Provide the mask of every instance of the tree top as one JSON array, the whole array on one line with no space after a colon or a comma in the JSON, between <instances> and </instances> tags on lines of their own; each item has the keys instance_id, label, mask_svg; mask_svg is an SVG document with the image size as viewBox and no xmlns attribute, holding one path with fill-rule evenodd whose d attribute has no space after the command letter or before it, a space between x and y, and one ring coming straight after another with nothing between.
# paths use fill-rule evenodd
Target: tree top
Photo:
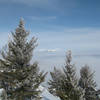
<instances>
[{"instance_id":1,"label":"tree top","mask_svg":"<svg viewBox=\"0 0 100 100\"><path fill-rule=\"evenodd\" d=\"M24 19L22 17L19 22L19 27L24 27Z\"/></svg>"}]
</instances>

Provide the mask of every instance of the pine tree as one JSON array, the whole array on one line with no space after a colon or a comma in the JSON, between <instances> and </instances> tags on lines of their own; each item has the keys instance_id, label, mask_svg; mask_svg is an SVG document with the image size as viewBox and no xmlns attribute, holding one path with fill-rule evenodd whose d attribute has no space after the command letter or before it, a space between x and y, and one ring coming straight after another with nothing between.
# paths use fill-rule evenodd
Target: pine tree
<instances>
[{"instance_id":1,"label":"pine tree","mask_svg":"<svg viewBox=\"0 0 100 100\"><path fill-rule=\"evenodd\" d=\"M50 72L50 73L52 80L51 79L48 83L50 87L49 88L49 92L55 96L61 97L59 98L62 100L66 100L62 98L65 96L63 96L63 92L62 87L63 83L64 75L61 71L61 70L55 68L57 67L54 67L54 71L52 72Z\"/></svg>"},{"instance_id":2,"label":"pine tree","mask_svg":"<svg viewBox=\"0 0 100 100\"><path fill-rule=\"evenodd\" d=\"M18 28L14 31L16 32L12 33L12 38L9 42L6 49L4 50L2 50L1 54L2 58L0 58L0 87L5 89L7 93L8 99L19 100L24 100L29 99L31 100L32 98L36 100L39 100L41 97L39 95L41 92L38 88L40 84L44 81L45 75L44 73L39 71L39 68L37 63L31 61L33 55L33 51L34 49L37 45L36 41L38 40L34 37L33 37L29 42L27 38L29 34L29 32L25 30L24 25L24 23L22 19L21 18Z\"/></svg>"},{"instance_id":3,"label":"pine tree","mask_svg":"<svg viewBox=\"0 0 100 100\"><path fill-rule=\"evenodd\" d=\"M88 65L85 65L85 66L81 68L80 72L80 76L81 76L79 81L79 85L85 90L85 96L86 100L98 100L98 97L96 91L96 86L97 86L95 81L94 80L94 74L90 69Z\"/></svg>"},{"instance_id":4,"label":"pine tree","mask_svg":"<svg viewBox=\"0 0 100 100\"><path fill-rule=\"evenodd\" d=\"M76 74L75 65L71 64L72 59L71 55L71 51L69 51L66 57L66 64L64 68L63 67L63 71L62 73L60 72L60 75L58 72L60 71L55 70L51 74L52 79L49 81L49 90L55 90L52 92L55 92L56 96L57 96L62 100L84 100L84 90L79 86L78 85L78 80Z\"/></svg>"}]
</instances>

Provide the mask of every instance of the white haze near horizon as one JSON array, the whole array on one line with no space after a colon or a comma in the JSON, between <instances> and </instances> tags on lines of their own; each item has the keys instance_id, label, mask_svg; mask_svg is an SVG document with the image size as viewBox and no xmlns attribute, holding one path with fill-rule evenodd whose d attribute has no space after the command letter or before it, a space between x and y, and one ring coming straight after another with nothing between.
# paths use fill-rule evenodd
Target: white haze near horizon
<instances>
[{"instance_id":1,"label":"white haze near horizon","mask_svg":"<svg viewBox=\"0 0 100 100\"><path fill-rule=\"evenodd\" d=\"M37 52L37 53L35 52L34 58L36 58L32 61L36 61L34 60L38 61L40 69L43 70L45 70L46 73L46 71L48 72L47 81L49 77L50 79L49 72L52 71L53 71L54 66L57 68L62 69L64 67L66 58L66 52L61 53L63 54L59 53L58 54L53 52L49 53L45 52L43 54L43 52L41 53ZM99 79L100 73L100 55L74 55L73 53L73 56L72 63L76 65L75 66L77 71L78 78L79 76L80 71L79 73L79 71L81 68L82 67L85 65L88 65L90 68L92 72L96 72L94 74L95 76L94 77L97 83L97 87L100 88L100 77Z\"/></svg>"}]
</instances>

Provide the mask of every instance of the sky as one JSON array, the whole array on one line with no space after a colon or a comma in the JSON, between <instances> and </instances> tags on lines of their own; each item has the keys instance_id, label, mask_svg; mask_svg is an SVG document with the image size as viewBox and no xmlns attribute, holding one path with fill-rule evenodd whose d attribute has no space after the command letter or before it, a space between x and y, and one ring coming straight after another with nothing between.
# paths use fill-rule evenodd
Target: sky
<instances>
[{"instance_id":1,"label":"sky","mask_svg":"<svg viewBox=\"0 0 100 100\"><path fill-rule=\"evenodd\" d=\"M78 52L77 53L81 52L82 54L85 53L99 53L100 47L98 47L100 41L99 36L100 38L100 0L53 0L0 0L0 33L1 37L7 39L9 34L16 28L20 19L20 18L24 18L26 26L25 24L25 26L27 30L30 30L32 36L34 36L38 37L38 39L39 47L40 51L48 51L48 49L56 51L61 49L65 51L68 49L70 49L74 52ZM4 44L5 40L3 39L0 44Z\"/></svg>"},{"instance_id":2,"label":"sky","mask_svg":"<svg viewBox=\"0 0 100 100\"><path fill-rule=\"evenodd\" d=\"M96 75L98 81L99 77L99 73L100 67L99 69L100 61L100 32L100 0L0 0L0 48L2 48L7 42L8 41L12 31L14 32L19 23L20 18L23 18L25 22L25 28L30 31L30 39L33 35L34 36L38 38L38 46L35 51L35 59L39 61L42 66L42 68L46 68L47 70L51 70L52 68L51 66L57 65L58 66L63 65L65 61L65 57L66 53L67 50L71 50L74 56L77 55L77 56L81 55L83 57L76 57L74 62L75 62L79 63L78 67L84 63L88 64L92 66L93 70L96 70L97 74Z\"/></svg>"}]
</instances>

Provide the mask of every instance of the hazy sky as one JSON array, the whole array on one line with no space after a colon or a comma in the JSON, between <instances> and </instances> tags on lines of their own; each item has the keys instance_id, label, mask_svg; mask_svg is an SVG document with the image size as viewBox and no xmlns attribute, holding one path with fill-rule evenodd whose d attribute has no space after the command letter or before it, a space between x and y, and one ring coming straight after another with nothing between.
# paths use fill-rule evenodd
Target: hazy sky
<instances>
[{"instance_id":1,"label":"hazy sky","mask_svg":"<svg viewBox=\"0 0 100 100\"><path fill-rule=\"evenodd\" d=\"M8 37L8 34L15 29L18 24L20 18L23 17L25 21L26 25L26 28L31 31L31 35L34 35L40 39L38 39L39 47L40 51L45 51L49 49L52 51L51 49L53 49L55 51L60 50L64 51L68 49L70 49L74 52L89 53L99 53L100 47L98 46L100 42L100 0L53 0L0 0L0 41L2 38L0 45L4 44Z\"/></svg>"},{"instance_id":2,"label":"hazy sky","mask_svg":"<svg viewBox=\"0 0 100 100\"><path fill-rule=\"evenodd\" d=\"M65 51L71 49L74 55L89 55L93 57L93 56L100 55L100 4L100 0L0 0L0 48L7 43L8 37L8 35L17 27L20 17L24 18L25 22L25 26L28 31L29 29L31 33L30 37L34 36L38 37L38 44L39 44L36 50L36 59L39 60L43 67L44 66L51 66L54 64L61 64L65 61L64 60ZM82 60L78 59L79 62L83 64L84 63L82 62L91 64L95 67L92 67L98 71L97 76L99 76L99 74L98 70L100 70L99 65L100 58L93 58L93 60L90 56L90 58Z\"/></svg>"}]
</instances>

